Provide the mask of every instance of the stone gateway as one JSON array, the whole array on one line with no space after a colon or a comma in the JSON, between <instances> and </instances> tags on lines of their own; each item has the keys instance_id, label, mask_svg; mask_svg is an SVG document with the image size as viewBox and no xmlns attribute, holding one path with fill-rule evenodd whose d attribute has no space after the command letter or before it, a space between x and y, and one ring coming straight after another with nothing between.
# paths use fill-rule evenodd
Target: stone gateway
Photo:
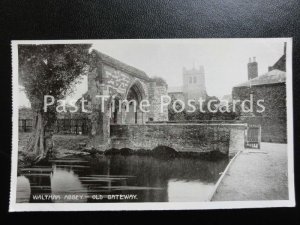
<instances>
[{"instance_id":1,"label":"stone gateway","mask_svg":"<svg viewBox=\"0 0 300 225\"><path fill-rule=\"evenodd\" d=\"M90 116L92 124L91 134L93 139L92 145L100 149L107 149L110 145L110 124L143 124L149 121L168 121L168 113L167 106L161 113L160 106L160 95L167 95L167 85L154 79L149 77L145 72L128 65L98 51L94 50L91 54L90 65L90 70L88 76L88 91L85 97L89 100L88 104L92 112ZM134 100L139 104L143 100L148 100L150 104L149 112L145 113L138 109L134 110L133 104L129 101ZM105 100L104 104L105 111L101 113L101 102L96 95L109 96L109 98ZM112 111L112 99L121 101L114 101L117 102L121 102L124 100L128 100L130 104L114 104L115 109Z\"/></svg>"},{"instance_id":2,"label":"stone gateway","mask_svg":"<svg viewBox=\"0 0 300 225\"><path fill-rule=\"evenodd\" d=\"M91 53L90 66L90 70L88 76L88 92L84 95L88 102L88 106L92 112L90 118L92 126L91 131L91 146L103 151L112 148L129 148L133 150L143 149L150 150L160 146L165 146L170 147L177 151L204 152L218 151L224 154L229 154L229 148L240 149L244 149L244 137L245 125L237 126L230 124L220 126L217 124L168 124L168 110L167 106L161 110L162 101L161 96L168 94L167 84L159 78L150 78L145 72L117 60L95 50ZM148 100L150 104L148 112L144 112L139 109L135 110L131 100L133 100L138 104L144 100ZM240 138L239 146L231 146L233 136ZM98 96L107 96L109 97L100 102Z\"/></svg>"}]
</instances>

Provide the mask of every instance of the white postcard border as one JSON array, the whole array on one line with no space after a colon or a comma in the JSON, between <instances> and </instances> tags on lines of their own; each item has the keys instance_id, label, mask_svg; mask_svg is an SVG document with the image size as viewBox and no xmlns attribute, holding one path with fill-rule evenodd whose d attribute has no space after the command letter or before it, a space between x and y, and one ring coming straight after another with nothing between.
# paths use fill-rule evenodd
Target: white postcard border
<instances>
[{"instance_id":1,"label":"white postcard border","mask_svg":"<svg viewBox=\"0 0 300 225\"><path fill-rule=\"evenodd\" d=\"M253 40L265 40L265 41L277 39L283 42L287 42L286 74L287 116L287 133L288 163L288 178L289 200L250 201L241 201L199 202L195 203L187 202L183 203L173 202L143 203L16 203L17 172L18 154L18 68L18 44L67 44L90 43L100 41L104 41L104 39L94 40L39 40L35 41L29 40L16 40L11 42L12 54L12 106L13 110L12 119L12 149L11 172L11 182L10 195L9 212L26 211L112 211L135 210L185 210L208 209L222 209L245 208L287 207L295 207L294 172L294 161L293 118L292 68L292 38L256 38ZM138 39L134 41L144 42L142 41L159 41L163 43L165 41L178 41L183 40L187 41L212 40L216 41L221 39ZM133 39L121 39L125 42ZM241 39L237 38L234 40L246 40L247 38ZM109 40L114 41L115 39Z\"/></svg>"}]
</instances>

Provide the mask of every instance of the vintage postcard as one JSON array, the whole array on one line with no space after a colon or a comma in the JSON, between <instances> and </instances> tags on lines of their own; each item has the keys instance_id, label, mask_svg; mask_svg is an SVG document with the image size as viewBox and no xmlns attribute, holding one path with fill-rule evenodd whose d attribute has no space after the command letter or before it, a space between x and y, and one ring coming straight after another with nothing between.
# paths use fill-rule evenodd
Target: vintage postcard
<instances>
[{"instance_id":1,"label":"vintage postcard","mask_svg":"<svg viewBox=\"0 0 300 225\"><path fill-rule=\"evenodd\" d=\"M10 211L76 211L99 210L171 210L282 207L295 207L293 161L292 66L292 38L247 38L242 39L161 39L12 41L13 123Z\"/></svg>"}]
</instances>

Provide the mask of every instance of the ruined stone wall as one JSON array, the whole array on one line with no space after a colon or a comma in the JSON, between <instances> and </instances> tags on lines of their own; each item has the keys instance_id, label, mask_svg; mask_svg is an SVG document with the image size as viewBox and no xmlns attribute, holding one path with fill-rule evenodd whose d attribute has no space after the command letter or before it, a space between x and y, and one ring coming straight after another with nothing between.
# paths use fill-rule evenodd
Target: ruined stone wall
<instances>
[{"instance_id":1,"label":"ruined stone wall","mask_svg":"<svg viewBox=\"0 0 300 225\"><path fill-rule=\"evenodd\" d=\"M91 122L91 128L90 135L91 139L89 145L90 145L98 149L103 149L107 148L110 144L110 131L109 127L110 125L109 120L109 116L108 111L101 112L101 107L100 100L95 96L100 95L107 95L108 91L103 84L103 66L100 62L95 61L91 70L88 75L88 92L86 97L89 99L89 109L92 112L88 115Z\"/></svg>"},{"instance_id":2,"label":"ruined stone wall","mask_svg":"<svg viewBox=\"0 0 300 225\"><path fill-rule=\"evenodd\" d=\"M246 125L232 124L180 124L148 124L146 125L111 125L111 135L112 147L117 149L128 148L135 150L142 149L151 150L158 146L165 146L173 148L177 151L206 153L208 152L217 151L227 155L230 151L230 140L238 133L241 140L236 142L234 147L235 151L244 149L244 133ZM237 132L231 134L232 130Z\"/></svg>"},{"instance_id":3,"label":"ruined stone wall","mask_svg":"<svg viewBox=\"0 0 300 225\"><path fill-rule=\"evenodd\" d=\"M167 86L163 85L158 85L154 82L151 82L148 87L149 93L150 111L148 114L148 121L168 121L168 107L163 107L163 110L161 110L161 104L162 104L161 100L161 96L166 96L168 95L167 90Z\"/></svg>"},{"instance_id":4,"label":"ruined stone wall","mask_svg":"<svg viewBox=\"0 0 300 225\"><path fill-rule=\"evenodd\" d=\"M129 88L134 82L139 81L142 85L144 89L146 95L147 97L147 89L146 82L143 80L130 75L130 74L124 72L113 68L107 65L104 65L103 70L104 75L103 80L103 82L108 89L109 90L108 94L111 96L120 94L124 100L125 98Z\"/></svg>"},{"instance_id":5,"label":"ruined stone wall","mask_svg":"<svg viewBox=\"0 0 300 225\"><path fill-rule=\"evenodd\" d=\"M142 124L147 122L149 117L148 113L143 113L137 106L137 112L131 111L125 112L128 106L130 110L132 106L121 104L117 107L123 107L119 110L112 112L112 100L127 100L128 93L135 93L132 95L138 104L143 100L150 100L150 114L154 121L168 121L168 111L167 107L160 113L160 99L161 95L167 95L167 89L166 85L162 85L152 81L145 72L125 64L102 53L95 51L91 53L90 65L90 69L88 77L88 91L85 97L89 102L88 107L91 112L89 116L92 125L91 130L91 146L92 146L98 149L107 149L111 147L110 128L110 124L115 123L120 124L124 124L125 122ZM98 95L102 95L109 96L101 106L101 98L95 97ZM127 120L131 116L135 116L130 118L135 120Z\"/></svg>"}]
</instances>

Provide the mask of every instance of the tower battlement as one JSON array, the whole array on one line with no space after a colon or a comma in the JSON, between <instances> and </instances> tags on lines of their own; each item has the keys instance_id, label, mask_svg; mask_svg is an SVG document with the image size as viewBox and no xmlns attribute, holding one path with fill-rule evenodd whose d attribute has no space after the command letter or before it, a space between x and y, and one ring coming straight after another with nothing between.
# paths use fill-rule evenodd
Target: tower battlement
<instances>
[{"instance_id":1,"label":"tower battlement","mask_svg":"<svg viewBox=\"0 0 300 225\"><path fill-rule=\"evenodd\" d=\"M183 67L183 75L188 75L203 74L204 76L204 68L203 66L199 66L198 68L193 67L192 69L188 69L185 67Z\"/></svg>"}]
</instances>

